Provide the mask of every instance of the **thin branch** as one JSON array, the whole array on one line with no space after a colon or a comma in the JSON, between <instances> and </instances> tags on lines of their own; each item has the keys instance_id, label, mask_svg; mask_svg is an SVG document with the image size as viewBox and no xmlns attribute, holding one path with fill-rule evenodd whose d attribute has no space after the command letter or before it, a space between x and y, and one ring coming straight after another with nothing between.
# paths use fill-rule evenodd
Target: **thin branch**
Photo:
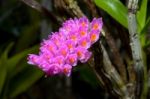
<instances>
[{"instance_id":1,"label":"thin branch","mask_svg":"<svg viewBox=\"0 0 150 99\"><path fill-rule=\"evenodd\" d=\"M86 4L90 11L93 17L98 17L97 10L96 12L96 7L93 0L83 0L85 4Z\"/></svg>"},{"instance_id":2,"label":"thin branch","mask_svg":"<svg viewBox=\"0 0 150 99\"><path fill-rule=\"evenodd\" d=\"M98 42L93 45L94 52L93 50L94 56L95 69L97 72L101 77L106 86L107 91L111 94L115 96L120 97L122 99L130 99L129 94L124 82L123 83L122 79L112 64L106 51L106 50L103 45ZM102 55L102 60L101 58Z\"/></svg>"},{"instance_id":3,"label":"thin branch","mask_svg":"<svg viewBox=\"0 0 150 99\"><path fill-rule=\"evenodd\" d=\"M105 35L106 41L111 49L111 51L113 55L114 60L114 64L115 64L119 72L119 73L121 76L124 82L127 83L127 79L126 68L124 64L118 49L115 43L115 41L105 26L104 25L103 30L105 33Z\"/></svg>"},{"instance_id":4,"label":"thin branch","mask_svg":"<svg viewBox=\"0 0 150 99\"><path fill-rule=\"evenodd\" d=\"M126 84L127 82L127 77L126 68L124 64L118 49L115 43L115 41L111 34L110 33L110 32L105 25L104 27L103 25L103 32L105 35L106 41L108 44L110 48L113 55L113 59L114 63L117 68L116 68L118 71L121 77ZM96 7L93 2L92 0L88 0L87 2L87 0L83 0L87 6L88 6L90 11L91 11L93 17L97 17L98 15L96 12Z\"/></svg>"},{"instance_id":5,"label":"thin branch","mask_svg":"<svg viewBox=\"0 0 150 99\"><path fill-rule=\"evenodd\" d=\"M65 4L67 11L72 12L75 16L80 17L84 16L84 15L80 9L80 8L77 4L76 0L63 0Z\"/></svg>"},{"instance_id":6,"label":"thin branch","mask_svg":"<svg viewBox=\"0 0 150 99\"><path fill-rule=\"evenodd\" d=\"M53 23L58 23L58 24L62 23L62 22L61 18L56 17L56 15L53 15L55 14L51 12L40 4L36 1L34 0L19 0L22 2L34 9L42 13L46 16L49 17L49 20L50 18Z\"/></svg>"},{"instance_id":7,"label":"thin branch","mask_svg":"<svg viewBox=\"0 0 150 99\"><path fill-rule=\"evenodd\" d=\"M130 99L129 96L128 90L127 89L125 85L117 71L115 69L113 65L112 65L108 55L103 45L101 43L103 53L103 57L104 69L106 73L108 78L110 78L112 84L117 85L112 87L114 87L113 91L114 90L116 89L118 92L119 90L122 95L121 97L123 98L121 99Z\"/></svg>"},{"instance_id":8,"label":"thin branch","mask_svg":"<svg viewBox=\"0 0 150 99\"><path fill-rule=\"evenodd\" d=\"M106 50L104 48L103 46L104 54L103 52L104 57L103 62L101 62L100 56L103 54L97 55L98 54L96 51L96 55L94 55L94 57L96 56L97 57L95 61L95 58L94 61L95 65L97 65L95 68L96 73L97 77L100 77L99 80L105 82L105 84L108 90L112 94L116 93L116 94L125 99L131 99L128 96L128 92L126 87L123 81L122 80L122 79L114 67L111 63L110 59L108 57ZM71 3L73 2L77 2L74 0L65 0L63 1L67 3L66 6L66 10L71 11L73 13L78 17L84 16L83 12L80 9L77 4L78 3ZM98 62L104 63L102 72L101 69L98 68L101 68L99 63L95 63L96 61ZM94 52L96 49L95 47ZM98 47L97 48L99 51ZM91 67L93 67L92 65Z\"/></svg>"},{"instance_id":9,"label":"thin branch","mask_svg":"<svg viewBox=\"0 0 150 99\"><path fill-rule=\"evenodd\" d=\"M103 81L102 78L95 69L94 66L95 68L94 58L91 58L88 62L89 65L95 74L97 78L100 83L101 87L104 88L106 87L106 85Z\"/></svg>"}]
</instances>

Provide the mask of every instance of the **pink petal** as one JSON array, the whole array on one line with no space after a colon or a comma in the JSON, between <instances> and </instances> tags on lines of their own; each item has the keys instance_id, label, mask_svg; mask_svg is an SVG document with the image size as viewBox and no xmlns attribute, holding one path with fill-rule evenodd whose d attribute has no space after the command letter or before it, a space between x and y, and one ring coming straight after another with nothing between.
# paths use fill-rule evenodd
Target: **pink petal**
<instances>
[{"instance_id":1,"label":"pink petal","mask_svg":"<svg viewBox=\"0 0 150 99\"><path fill-rule=\"evenodd\" d=\"M100 32L95 30L94 30L90 32L89 35L90 41L92 44L96 42L99 38L100 36Z\"/></svg>"},{"instance_id":2,"label":"pink petal","mask_svg":"<svg viewBox=\"0 0 150 99\"><path fill-rule=\"evenodd\" d=\"M58 48L59 47L63 41L63 38L57 33L59 32L55 32L51 37L51 41L54 42L55 46L56 44Z\"/></svg>"},{"instance_id":3,"label":"pink petal","mask_svg":"<svg viewBox=\"0 0 150 99\"><path fill-rule=\"evenodd\" d=\"M46 68L48 69L46 70L45 71L48 76L55 75L61 73L61 68L59 64L52 64L48 67L50 68Z\"/></svg>"},{"instance_id":4,"label":"pink petal","mask_svg":"<svg viewBox=\"0 0 150 99\"><path fill-rule=\"evenodd\" d=\"M72 66L76 66L77 64L77 54L71 54L67 56L66 63Z\"/></svg>"},{"instance_id":5,"label":"pink petal","mask_svg":"<svg viewBox=\"0 0 150 99\"><path fill-rule=\"evenodd\" d=\"M58 51L58 55L62 55L62 56L66 57L69 51L68 47L64 44L65 45L60 46L59 50Z\"/></svg>"},{"instance_id":6,"label":"pink petal","mask_svg":"<svg viewBox=\"0 0 150 99\"><path fill-rule=\"evenodd\" d=\"M87 18L85 17L83 17L79 19L79 23L80 27L83 27L88 28L89 24L89 22Z\"/></svg>"},{"instance_id":7,"label":"pink petal","mask_svg":"<svg viewBox=\"0 0 150 99\"><path fill-rule=\"evenodd\" d=\"M85 58L85 55L86 49L80 46L78 46L75 50L76 53L79 60L81 60Z\"/></svg>"},{"instance_id":8,"label":"pink petal","mask_svg":"<svg viewBox=\"0 0 150 99\"><path fill-rule=\"evenodd\" d=\"M39 60L40 60L39 56L34 54L29 54L28 59L27 57L28 63L29 64L34 65L38 65L39 64Z\"/></svg>"},{"instance_id":9,"label":"pink petal","mask_svg":"<svg viewBox=\"0 0 150 99\"><path fill-rule=\"evenodd\" d=\"M71 40L67 40L65 43L68 48L70 52L73 52L75 47L75 42Z\"/></svg>"},{"instance_id":10,"label":"pink petal","mask_svg":"<svg viewBox=\"0 0 150 99\"><path fill-rule=\"evenodd\" d=\"M88 29L86 28L80 27L78 31L79 35L79 37L86 37L88 34Z\"/></svg>"},{"instance_id":11,"label":"pink petal","mask_svg":"<svg viewBox=\"0 0 150 99\"><path fill-rule=\"evenodd\" d=\"M100 33L100 30L102 29L103 21L102 23L102 18L96 18L98 19L94 18L91 23L91 30L98 30Z\"/></svg>"},{"instance_id":12,"label":"pink petal","mask_svg":"<svg viewBox=\"0 0 150 99\"><path fill-rule=\"evenodd\" d=\"M84 58L80 60L82 64L83 63L84 63L88 61L92 55L92 52L91 52L87 50L85 53L85 58Z\"/></svg>"},{"instance_id":13,"label":"pink petal","mask_svg":"<svg viewBox=\"0 0 150 99\"><path fill-rule=\"evenodd\" d=\"M90 48L91 45L90 40L88 37L83 37L85 38L81 38L78 43L78 45L84 47L86 49Z\"/></svg>"},{"instance_id":14,"label":"pink petal","mask_svg":"<svg viewBox=\"0 0 150 99\"><path fill-rule=\"evenodd\" d=\"M40 48L41 53L42 52L49 51L54 54L55 54L57 50L57 46L54 44L55 43L50 40L46 40L42 45Z\"/></svg>"},{"instance_id":15,"label":"pink petal","mask_svg":"<svg viewBox=\"0 0 150 99\"><path fill-rule=\"evenodd\" d=\"M65 63L65 58L64 57L60 55L61 56L56 56L53 60L53 62L57 64L62 65Z\"/></svg>"},{"instance_id":16,"label":"pink petal","mask_svg":"<svg viewBox=\"0 0 150 99\"><path fill-rule=\"evenodd\" d=\"M70 40L74 42L76 45L79 39L79 37L77 33L78 32L72 32L72 34L71 32L69 36L68 34L68 40Z\"/></svg>"},{"instance_id":17,"label":"pink petal","mask_svg":"<svg viewBox=\"0 0 150 99\"><path fill-rule=\"evenodd\" d=\"M68 64L66 64L62 67L62 71L66 76L70 76L71 74L72 66Z\"/></svg>"}]
</instances>

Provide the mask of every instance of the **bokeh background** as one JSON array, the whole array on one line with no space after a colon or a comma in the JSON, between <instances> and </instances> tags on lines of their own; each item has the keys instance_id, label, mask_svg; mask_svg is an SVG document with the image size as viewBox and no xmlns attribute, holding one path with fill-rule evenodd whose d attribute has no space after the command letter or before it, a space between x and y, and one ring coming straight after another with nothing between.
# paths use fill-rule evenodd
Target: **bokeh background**
<instances>
[{"instance_id":1,"label":"bokeh background","mask_svg":"<svg viewBox=\"0 0 150 99\"><path fill-rule=\"evenodd\" d=\"M24 0L28 1L29 5L21 0L0 0L0 99L109 99L113 98L109 96L103 88L101 88L100 84L88 65L89 64L78 64L78 66L74 68L71 77L66 77L62 75L51 77L46 77L42 71L33 66L27 64L27 55L30 53L38 53L39 45L43 38L45 38L53 31L57 31L61 25L63 21L69 18L74 17L78 17L70 12L63 8L63 0L35 0L43 7L42 10L36 9L39 5L37 4L32 6L30 5L32 0ZM127 29L115 20L106 12L102 9L97 7L93 1L94 0L75 0L85 15L91 20L95 16L99 17L103 17L106 26L108 26L112 36L115 40L117 46L122 55L126 54L130 57L131 53L129 46L129 40L127 32ZM147 51L147 56L150 57L150 47L147 45L145 50ZM146 38L150 39L150 28L146 30L148 31ZM125 5L126 5L126 0L119 0ZM107 44L106 45L107 50L110 51L110 50ZM150 11L150 6L148 6L148 10L146 11ZM150 3L148 0L148 5L150 5ZM150 13L147 12L148 17ZM109 53L111 58L112 54ZM92 9L95 8L92 13ZM118 34L122 32L122 35ZM123 39L120 41L119 39Z\"/></svg>"}]
</instances>

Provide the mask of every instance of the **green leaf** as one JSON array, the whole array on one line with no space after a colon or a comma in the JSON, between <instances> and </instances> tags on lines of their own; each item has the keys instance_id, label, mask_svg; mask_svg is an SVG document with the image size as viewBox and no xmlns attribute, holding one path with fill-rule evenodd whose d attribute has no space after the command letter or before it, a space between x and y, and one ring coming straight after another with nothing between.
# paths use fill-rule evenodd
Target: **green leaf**
<instances>
[{"instance_id":1,"label":"green leaf","mask_svg":"<svg viewBox=\"0 0 150 99\"><path fill-rule=\"evenodd\" d=\"M3 53L0 58L0 95L1 93L2 92L5 81L7 74L7 68L5 64L7 61L8 53L12 47L13 43L10 43Z\"/></svg>"},{"instance_id":2,"label":"green leaf","mask_svg":"<svg viewBox=\"0 0 150 99\"><path fill-rule=\"evenodd\" d=\"M3 85L4 85L7 74L6 68L4 66L6 65L2 65L1 61L0 64L0 95L3 89Z\"/></svg>"},{"instance_id":3,"label":"green leaf","mask_svg":"<svg viewBox=\"0 0 150 99\"><path fill-rule=\"evenodd\" d=\"M95 75L91 69L88 65L89 64L83 64L85 65L81 64L84 65L79 67L79 65L76 69L76 71L80 71L80 79L85 81L90 84L93 88L97 88L97 85L98 87L100 83L97 79Z\"/></svg>"},{"instance_id":4,"label":"green leaf","mask_svg":"<svg viewBox=\"0 0 150 99\"><path fill-rule=\"evenodd\" d=\"M38 79L42 77L43 73L39 70L34 68L34 67L28 65L27 67L29 67L25 69L10 81L14 83L10 83L9 94L11 99L14 98L21 93L25 91L35 83Z\"/></svg>"},{"instance_id":5,"label":"green leaf","mask_svg":"<svg viewBox=\"0 0 150 99\"><path fill-rule=\"evenodd\" d=\"M147 46L147 44L146 33L149 33L147 32L149 25L150 27L150 18L149 16L144 27L141 31L140 36L141 43L143 47Z\"/></svg>"},{"instance_id":6,"label":"green leaf","mask_svg":"<svg viewBox=\"0 0 150 99\"><path fill-rule=\"evenodd\" d=\"M37 51L38 47L39 46L35 46L31 48L17 54L12 57L8 60L6 64L7 64L8 71L9 73L13 72L13 71L16 67L18 63L30 53Z\"/></svg>"},{"instance_id":7,"label":"green leaf","mask_svg":"<svg viewBox=\"0 0 150 99\"><path fill-rule=\"evenodd\" d=\"M105 11L117 21L122 25L127 28L128 28L127 15L127 8L118 0L94 0L95 4L99 7L103 9Z\"/></svg>"},{"instance_id":8,"label":"green leaf","mask_svg":"<svg viewBox=\"0 0 150 99\"><path fill-rule=\"evenodd\" d=\"M38 33L37 30L39 27L39 25L38 20L37 22L32 24L31 26L28 26L22 29L24 30L22 33L22 34L19 39L17 43L16 44L16 52L19 52L25 49L25 48L29 48L27 47L34 42L37 37Z\"/></svg>"},{"instance_id":9,"label":"green leaf","mask_svg":"<svg viewBox=\"0 0 150 99\"><path fill-rule=\"evenodd\" d=\"M8 53L9 53L11 49L14 44L12 41L10 44L9 43L7 47L1 56L1 59L3 57L6 61L8 57Z\"/></svg>"},{"instance_id":10,"label":"green leaf","mask_svg":"<svg viewBox=\"0 0 150 99\"><path fill-rule=\"evenodd\" d=\"M150 17L148 17L148 18L143 29L141 30L141 34L143 34L147 33L147 30L150 25Z\"/></svg>"},{"instance_id":11,"label":"green leaf","mask_svg":"<svg viewBox=\"0 0 150 99\"><path fill-rule=\"evenodd\" d=\"M146 45L145 43L145 47L149 47L150 45L150 40L147 40Z\"/></svg>"},{"instance_id":12,"label":"green leaf","mask_svg":"<svg viewBox=\"0 0 150 99\"><path fill-rule=\"evenodd\" d=\"M36 69L31 66L27 65L27 63L19 63L22 62L27 62L27 60L22 61L29 53L33 53L33 52L37 51L39 46L37 46L37 45L33 47L23 51L11 57L5 61L2 61L5 63L3 63L5 67L7 67L9 79L10 78L12 79L9 81L14 83L8 83L10 84L9 87L10 87L8 91L10 92L8 92L11 98L15 97L16 96L27 89L28 88L34 83L43 75L42 72L37 69ZM3 57L4 55L6 60L7 57L7 53L5 53L9 51L5 51ZM23 67L20 67L21 65ZM22 69L17 69L20 68ZM17 67L18 65L19 67ZM15 69L15 73L14 71Z\"/></svg>"},{"instance_id":13,"label":"green leaf","mask_svg":"<svg viewBox=\"0 0 150 99\"><path fill-rule=\"evenodd\" d=\"M140 33L143 28L144 28L146 20L147 10L147 2L148 4L147 0L142 0L141 3L140 9L137 13L137 18L138 26L138 30Z\"/></svg>"}]
</instances>

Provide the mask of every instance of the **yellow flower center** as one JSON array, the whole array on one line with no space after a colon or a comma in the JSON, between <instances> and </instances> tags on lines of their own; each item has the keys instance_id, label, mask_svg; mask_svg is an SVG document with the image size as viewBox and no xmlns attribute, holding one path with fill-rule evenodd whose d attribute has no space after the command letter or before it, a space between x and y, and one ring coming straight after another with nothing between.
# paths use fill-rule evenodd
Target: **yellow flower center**
<instances>
[{"instance_id":1,"label":"yellow flower center","mask_svg":"<svg viewBox=\"0 0 150 99\"><path fill-rule=\"evenodd\" d=\"M68 73L69 71L69 69L68 68L64 68L63 71L64 73Z\"/></svg>"},{"instance_id":2,"label":"yellow flower center","mask_svg":"<svg viewBox=\"0 0 150 99\"><path fill-rule=\"evenodd\" d=\"M66 31L70 31L70 27L66 27Z\"/></svg>"},{"instance_id":3,"label":"yellow flower center","mask_svg":"<svg viewBox=\"0 0 150 99\"><path fill-rule=\"evenodd\" d=\"M72 63L74 63L75 59L74 61L74 58L70 57L72 58L69 58L69 61Z\"/></svg>"},{"instance_id":4,"label":"yellow flower center","mask_svg":"<svg viewBox=\"0 0 150 99\"><path fill-rule=\"evenodd\" d=\"M62 60L60 58L58 61L59 64L62 64Z\"/></svg>"},{"instance_id":5,"label":"yellow flower center","mask_svg":"<svg viewBox=\"0 0 150 99\"><path fill-rule=\"evenodd\" d=\"M87 25L85 24L87 23L83 22L82 21L81 26L85 27Z\"/></svg>"},{"instance_id":6,"label":"yellow flower center","mask_svg":"<svg viewBox=\"0 0 150 99\"><path fill-rule=\"evenodd\" d=\"M47 55L46 57L49 61L50 58L51 57Z\"/></svg>"},{"instance_id":7,"label":"yellow flower center","mask_svg":"<svg viewBox=\"0 0 150 99\"><path fill-rule=\"evenodd\" d=\"M90 38L92 42L96 40L96 34L92 34Z\"/></svg>"},{"instance_id":8,"label":"yellow flower center","mask_svg":"<svg viewBox=\"0 0 150 99\"><path fill-rule=\"evenodd\" d=\"M71 39L75 41L77 39L75 35L73 35L72 34Z\"/></svg>"},{"instance_id":9,"label":"yellow flower center","mask_svg":"<svg viewBox=\"0 0 150 99\"><path fill-rule=\"evenodd\" d=\"M82 52L80 51L78 51L77 54L80 58L82 56Z\"/></svg>"},{"instance_id":10,"label":"yellow flower center","mask_svg":"<svg viewBox=\"0 0 150 99\"><path fill-rule=\"evenodd\" d=\"M58 45L59 45L59 41L58 40L54 40L55 44Z\"/></svg>"},{"instance_id":11,"label":"yellow flower center","mask_svg":"<svg viewBox=\"0 0 150 99\"><path fill-rule=\"evenodd\" d=\"M87 33L84 31L82 31L80 32L81 36L83 36Z\"/></svg>"},{"instance_id":12,"label":"yellow flower center","mask_svg":"<svg viewBox=\"0 0 150 99\"><path fill-rule=\"evenodd\" d=\"M68 48L70 49L74 47L70 44L68 44Z\"/></svg>"},{"instance_id":13,"label":"yellow flower center","mask_svg":"<svg viewBox=\"0 0 150 99\"><path fill-rule=\"evenodd\" d=\"M87 44L86 40L85 39L84 41L81 42L81 44L84 48Z\"/></svg>"},{"instance_id":14,"label":"yellow flower center","mask_svg":"<svg viewBox=\"0 0 150 99\"><path fill-rule=\"evenodd\" d=\"M64 50L61 51L61 52L63 56L66 56L67 52Z\"/></svg>"},{"instance_id":15,"label":"yellow flower center","mask_svg":"<svg viewBox=\"0 0 150 99\"><path fill-rule=\"evenodd\" d=\"M50 51L53 51L53 46L50 45L49 48Z\"/></svg>"},{"instance_id":16,"label":"yellow flower center","mask_svg":"<svg viewBox=\"0 0 150 99\"><path fill-rule=\"evenodd\" d=\"M93 29L96 30L97 30L99 26L96 22L93 26Z\"/></svg>"}]
</instances>

